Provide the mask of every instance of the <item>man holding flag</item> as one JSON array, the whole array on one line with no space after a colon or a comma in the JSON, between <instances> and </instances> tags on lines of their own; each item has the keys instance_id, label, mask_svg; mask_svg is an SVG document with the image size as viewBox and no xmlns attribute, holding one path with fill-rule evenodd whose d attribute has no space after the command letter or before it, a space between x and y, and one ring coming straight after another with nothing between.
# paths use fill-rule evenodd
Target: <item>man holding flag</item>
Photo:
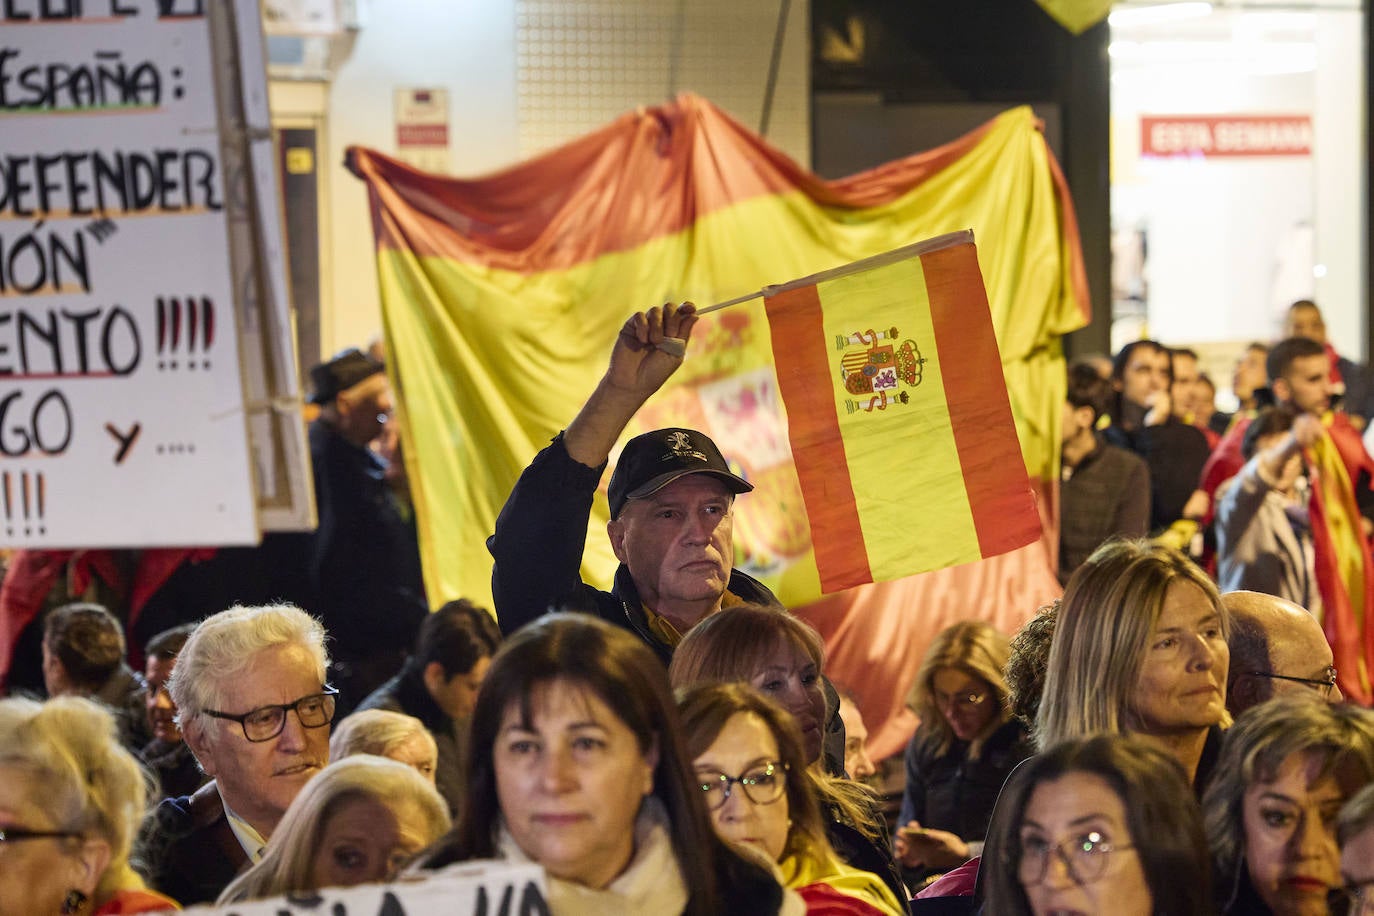
<instances>
[{"instance_id":1,"label":"man holding flag","mask_svg":"<svg viewBox=\"0 0 1374 916\"><path fill-rule=\"evenodd\" d=\"M734 568L733 499L754 487L731 471L710 437L691 429L664 429L644 434L627 442L608 487L611 517L606 530L620 565L609 593L583 583L579 571L594 492L612 448L637 411L682 364L697 311L687 302L636 313L625 323L613 348L608 369L574 420L523 472L499 516L487 546L494 558L493 595L500 625L507 634L556 607L586 611L637 633L667 664L678 641L695 623L729 603L779 604L768 587Z\"/></svg>"},{"instance_id":2,"label":"man holding flag","mask_svg":"<svg viewBox=\"0 0 1374 916\"><path fill-rule=\"evenodd\" d=\"M608 369L574 420L525 469L503 507L487 545L493 556L493 597L502 631L508 634L552 609L587 612L636 633L667 665L678 642L698 621L726 606L742 603L781 605L768 587L734 567L733 501L754 486L732 472L713 441L697 429L663 428L634 437L624 446L608 487L610 518L606 530L619 565L610 593L596 589L580 580L581 557L594 493L612 448L637 411L681 366L697 315L694 304L668 304L635 314L624 324L613 348ZM881 875L900 899L905 892L888 849L841 822L830 837L850 864ZM835 687L822 677L826 704L822 764L831 775L843 775L845 734Z\"/></svg>"}]
</instances>

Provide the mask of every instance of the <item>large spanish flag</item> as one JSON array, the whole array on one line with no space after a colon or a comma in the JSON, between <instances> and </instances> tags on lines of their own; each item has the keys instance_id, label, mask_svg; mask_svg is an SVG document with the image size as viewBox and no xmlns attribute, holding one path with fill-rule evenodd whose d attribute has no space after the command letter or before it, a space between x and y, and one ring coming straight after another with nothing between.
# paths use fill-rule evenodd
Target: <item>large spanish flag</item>
<instances>
[{"instance_id":1,"label":"large spanish flag","mask_svg":"<svg viewBox=\"0 0 1374 916\"><path fill-rule=\"evenodd\" d=\"M945 146L837 180L825 180L802 168L705 100L686 94L670 104L629 113L601 130L494 175L467 180L422 173L372 150L350 149L349 164L367 185L375 234L383 318L429 597L437 603L461 595L489 605L491 561L484 542L515 480L534 455L575 415L601 375L617 333L628 314L668 300L713 303L953 231L973 228L1026 471L1047 493L1058 476L1058 424L1066 386L1060 337L1086 322L1088 298L1074 215L1061 175L1030 108L1016 108ZM1056 593L1052 561L1039 544L1000 558L946 570L936 586L909 579L851 590L828 598L824 620L804 608L822 595L802 495L792 460L763 304L756 302L701 318L686 361L667 388L647 404L625 436L663 426L690 426L707 432L757 489L736 503L737 564L768 582L786 603L811 617L826 634L838 676L847 664L891 685L898 705L932 630L951 615L983 617L1009 630ZM616 564L605 533L605 493L594 502L583 557L583 579L608 586ZM892 703L853 678L865 710L880 728Z\"/></svg>"},{"instance_id":2,"label":"large spanish flag","mask_svg":"<svg viewBox=\"0 0 1374 916\"><path fill-rule=\"evenodd\" d=\"M830 592L997 556L1037 540L1042 527L1021 455L971 231L943 236L767 290L765 299L780 390L787 409L792 453L807 509L822 590Z\"/></svg>"}]
</instances>

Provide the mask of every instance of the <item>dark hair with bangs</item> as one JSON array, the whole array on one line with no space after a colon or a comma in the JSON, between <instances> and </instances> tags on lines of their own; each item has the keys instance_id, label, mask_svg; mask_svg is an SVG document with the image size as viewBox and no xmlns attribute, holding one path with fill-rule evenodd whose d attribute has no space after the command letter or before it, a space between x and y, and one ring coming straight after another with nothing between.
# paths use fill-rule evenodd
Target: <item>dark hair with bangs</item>
<instances>
[{"instance_id":1,"label":"dark hair with bangs","mask_svg":"<svg viewBox=\"0 0 1374 916\"><path fill-rule=\"evenodd\" d=\"M1201 815L1182 767L1170 754L1141 739L1117 735L1100 734L1062 742L1023 762L1010 776L999 797L983 854L980 882L985 888L986 911L1009 916L1028 916L1033 912L1018 874L1022 852L1020 831L1035 788L1073 773L1089 774L1105 781L1121 802L1134 848L1153 899L1152 913L1173 916L1209 916L1213 913L1208 850Z\"/></svg>"},{"instance_id":2,"label":"dark hair with bangs","mask_svg":"<svg viewBox=\"0 0 1374 916\"><path fill-rule=\"evenodd\" d=\"M790 826L782 858L796 856L810 860L824 868L834 856L805 756L801 735L792 716L778 704L747 684L698 682L679 691L679 709L688 753L693 761L706 752L736 715L753 715L760 719L769 730L778 746L779 760L785 770L785 780Z\"/></svg>"},{"instance_id":3,"label":"dark hair with bangs","mask_svg":"<svg viewBox=\"0 0 1374 916\"><path fill-rule=\"evenodd\" d=\"M676 707L663 667L653 652L632 633L585 614L559 613L544 616L509 637L493 659L479 692L471 722L471 735L466 762L469 778L460 822L450 834L421 856L425 868L436 868L458 861L496 856L496 837L501 815L497 794L494 749L503 716L516 704L525 723L532 721L535 692L556 682L586 692L603 702L636 737L641 752L657 747L658 761L653 774L653 793L666 807L671 839L684 882L692 896L685 912L705 916L722 911L716 869L719 857L730 854L714 832L697 792L691 760L685 752Z\"/></svg>"}]
</instances>

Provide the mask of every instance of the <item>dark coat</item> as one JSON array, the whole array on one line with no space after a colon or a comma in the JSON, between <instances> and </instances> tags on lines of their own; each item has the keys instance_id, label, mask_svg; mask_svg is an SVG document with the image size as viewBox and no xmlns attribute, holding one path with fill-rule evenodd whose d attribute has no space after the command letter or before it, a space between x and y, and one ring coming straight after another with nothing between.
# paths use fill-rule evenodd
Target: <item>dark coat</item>
<instances>
[{"instance_id":1,"label":"dark coat","mask_svg":"<svg viewBox=\"0 0 1374 916\"><path fill-rule=\"evenodd\" d=\"M150 826L141 839L142 859L145 864L144 876L151 887L187 906L202 903L213 903L224 889L248 863L248 857L230 827L216 784L212 780L192 795L164 800L156 809Z\"/></svg>"},{"instance_id":2,"label":"dark coat","mask_svg":"<svg viewBox=\"0 0 1374 916\"><path fill-rule=\"evenodd\" d=\"M924 827L949 831L968 841L979 841L985 838L995 803L1007 776L1016 765L1033 753L1033 746L1022 722L1013 718L999 727L988 737L977 760L968 760L969 742L954 739L944 753L940 751L941 738L934 730L920 729L909 743L905 756L906 785L899 816L899 827L914 819Z\"/></svg>"},{"instance_id":3,"label":"dark coat","mask_svg":"<svg viewBox=\"0 0 1374 916\"><path fill-rule=\"evenodd\" d=\"M345 659L365 657L377 652L408 650L427 611L415 531L396 506L383 478L384 466L367 448L352 444L324 422L316 420L308 429L319 521L309 549L309 572L316 608L334 642L334 653Z\"/></svg>"},{"instance_id":4,"label":"dark coat","mask_svg":"<svg viewBox=\"0 0 1374 916\"><path fill-rule=\"evenodd\" d=\"M1144 459L1149 469L1151 492L1150 527L1152 531L1165 530L1182 516L1182 510L1192 494L1200 485L1202 470L1212 452L1202 431L1171 416L1165 423L1154 426L1143 426L1128 430L1117 424L1104 431L1104 439L1110 444L1133 452Z\"/></svg>"}]
</instances>

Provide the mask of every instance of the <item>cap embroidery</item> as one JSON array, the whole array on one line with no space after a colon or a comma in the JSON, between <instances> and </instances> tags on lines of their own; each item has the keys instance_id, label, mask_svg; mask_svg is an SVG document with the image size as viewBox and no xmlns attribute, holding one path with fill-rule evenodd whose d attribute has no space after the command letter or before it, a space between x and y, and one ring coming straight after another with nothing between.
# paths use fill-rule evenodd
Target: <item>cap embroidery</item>
<instances>
[{"instance_id":1,"label":"cap embroidery","mask_svg":"<svg viewBox=\"0 0 1374 916\"><path fill-rule=\"evenodd\" d=\"M687 433L680 431L675 431L666 436L666 444L673 451L660 457L660 461L668 461L676 459L693 458L702 461L708 461L708 456L693 447L691 440Z\"/></svg>"}]
</instances>

